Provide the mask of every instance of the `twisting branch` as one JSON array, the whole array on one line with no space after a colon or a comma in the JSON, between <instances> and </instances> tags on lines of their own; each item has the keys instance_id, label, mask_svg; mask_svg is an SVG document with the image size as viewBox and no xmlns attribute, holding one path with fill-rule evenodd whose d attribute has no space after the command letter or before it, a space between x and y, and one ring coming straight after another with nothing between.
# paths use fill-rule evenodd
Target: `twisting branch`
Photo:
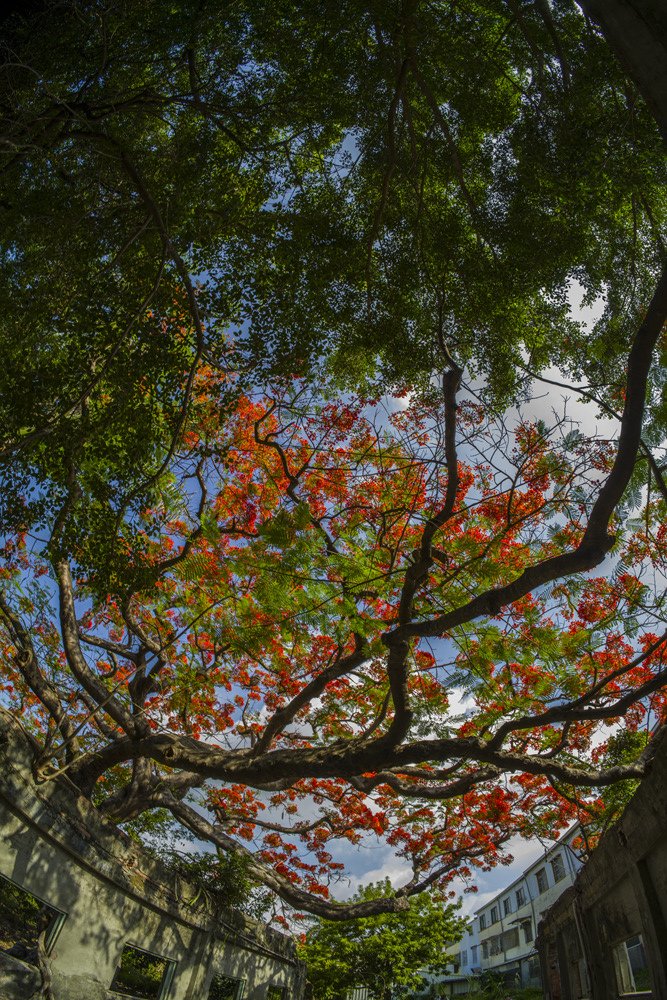
<instances>
[{"instance_id":1,"label":"twisting branch","mask_svg":"<svg viewBox=\"0 0 667 1000\"><path fill-rule=\"evenodd\" d=\"M608 533L610 520L631 478L640 446L647 382L653 350L667 320L667 269L666 265L644 319L636 335L628 359L625 400L616 455L612 468L594 503L581 541L574 550L548 559L527 568L516 580L478 595L467 603L437 618L422 622L402 624L389 636L412 637L442 636L457 626L483 616L494 616L503 608L539 587L558 578L590 570L601 562L614 544L615 537Z\"/></svg>"},{"instance_id":2,"label":"twisting branch","mask_svg":"<svg viewBox=\"0 0 667 1000\"><path fill-rule=\"evenodd\" d=\"M548 725L554 722L563 722L567 723L588 719L607 719L622 715L630 705L640 701L649 694L667 684L667 674L661 671L639 688L635 688L612 704L595 708L590 708L590 703L611 683L638 666L667 644L667 631L643 652L627 663L603 677L581 696L565 704L556 706L544 712L508 720L499 727L488 744L492 749L501 747L507 736L513 732Z\"/></svg>"},{"instance_id":3,"label":"twisting branch","mask_svg":"<svg viewBox=\"0 0 667 1000\"><path fill-rule=\"evenodd\" d=\"M148 726L137 722L115 697L110 693L90 669L81 649L75 610L73 587L69 562L61 556L54 561L54 568L58 584L60 604L60 621L63 644L68 665L73 675L98 705L104 704L105 711L125 733L136 735L146 732Z\"/></svg>"},{"instance_id":4,"label":"twisting branch","mask_svg":"<svg viewBox=\"0 0 667 1000\"><path fill-rule=\"evenodd\" d=\"M453 362L443 378L443 389L445 400L445 452L448 478L444 503L441 509L429 518L423 531L420 545L416 552L414 561L406 572L399 603L398 618L398 628L382 637L388 648L387 671L394 710L394 717L384 738L387 744L395 745L405 738L411 721L407 687L409 644L402 630L410 625L413 617L415 595L426 577L433 562L432 546L435 534L447 522L454 512L459 482L456 443L456 396L460 383L461 371Z\"/></svg>"},{"instance_id":5,"label":"twisting branch","mask_svg":"<svg viewBox=\"0 0 667 1000\"><path fill-rule=\"evenodd\" d=\"M40 668L33 642L29 633L8 603L4 595L0 592L0 617L12 643L16 648L14 663L35 695L46 709L68 745L68 759L78 754L80 749L76 736L74 726L62 704L56 686L48 679Z\"/></svg>"},{"instance_id":6,"label":"twisting branch","mask_svg":"<svg viewBox=\"0 0 667 1000\"><path fill-rule=\"evenodd\" d=\"M306 909L311 913L330 920L346 920L405 910L409 897L417 894L458 866L467 858L481 855L483 849L457 852L444 864L422 881L414 880L397 890L394 895L355 903L345 903L329 902L299 888L286 878L278 874L274 868L259 861L253 853L184 802L174 800L166 796L154 796L153 805L165 807L187 828L196 836L213 844L225 852L238 855L246 859L248 875L270 888L285 901L298 910Z\"/></svg>"},{"instance_id":7,"label":"twisting branch","mask_svg":"<svg viewBox=\"0 0 667 1000\"><path fill-rule=\"evenodd\" d=\"M331 664L310 681L287 705L275 712L265 727L263 733L258 739L252 751L255 756L266 752L275 738L291 723L299 711L322 693L329 683L347 674L362 664L365 657L365 644L360 636L354 635L355 651L347 656L338 655Z\"/></svg>"}]
</instances>

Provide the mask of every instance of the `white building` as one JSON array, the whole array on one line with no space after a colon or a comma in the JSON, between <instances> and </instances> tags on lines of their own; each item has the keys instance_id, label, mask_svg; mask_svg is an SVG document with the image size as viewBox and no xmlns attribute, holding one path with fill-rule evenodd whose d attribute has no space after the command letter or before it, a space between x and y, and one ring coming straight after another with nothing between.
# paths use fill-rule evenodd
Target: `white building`
<instances>
[{"instance_id":1,"label":"white building","mask_svg":"<svg viewBox=\"0 0 667 1000\"><path fill-rule=\"evenodd\" d=\"M576 825L550 847L515 880L492 899L477 910L464 936L452 952L452 973L424 976L428 983L424 995L454 996L466 994L476 977L488 970L499 973L509 983L525 986L540 985L539 961L534 945L537 927L542 915L572 883L582 863L572 845L580 834L580 828Z\"/></svg>"},{"instance_id":2,"label":"white building","mask_svg":"<svg viewBox=\"0 0 667 1000\"><path fill-rule=\"evenodd\" d=\"M461 970L491 970L499 972L508 980L517 980L522 986L539 985L540 979L539 963L534 945L538 925L542 915L573 882L582 861L571 845L581 833L577 825L565 834L538 859L525 869L521 876L485 905L475 912L469 954L462 946L459 958Z\"/></svg>"}]
</instances>

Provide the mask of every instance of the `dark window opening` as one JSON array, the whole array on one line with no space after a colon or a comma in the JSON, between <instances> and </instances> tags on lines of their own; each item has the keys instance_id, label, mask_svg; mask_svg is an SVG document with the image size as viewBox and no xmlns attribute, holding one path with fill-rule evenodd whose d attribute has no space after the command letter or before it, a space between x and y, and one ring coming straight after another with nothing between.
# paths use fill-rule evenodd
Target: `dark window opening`
<instances>
[{"instance_id":1,"label":"dark window opening","mask_svg":"<svg viewBox=\"0 0 667 1000\"><path fill-rule=\"evenodd\" d=\"M556 882L561 881L566 875L563 859L560 854L555 856L551 863L555 883Z\"/></svg>"},{"instance_id":2,"label":"dark window opening","mask_svg":"<svg viewBox=\"0 0 667 1000\"><path fill-rule=\"evenodd\" d=\"M503 950L508 950L519 946L519 933L518 928L513 928L504 932L502 936L502 944Z\"/></svg>"},{"instance_id":3,"label":"dark window opening","mask_svg":"<svg viewBox=\"0 0 667 1000\"><path fill-rule=\"evenodd\" d=\"M287 1000L287 991L286 987L274 986L273 985L268 987L267 994L267 1000Z\"/></svg>"},{"instance_id":4,"label":"dark window opening","mask_svg":"<svg viewBox=\"0 0 667 1000\"><path fill-rule=\"evenodd\" d=\"M47 954L55 942L57 934L67 914L52 907L17 884L0 874L0 950L5 952L30 964L38 965L38 952L41 947Z\"/></svg>"},{"instance_id":5,"label":"dark window opening","mask_svg":"<svg viewBox=\"0 0 667 1000\"><path fill-rule=\"evenodd\" d=\"M159 1000L164 996L173 976L175 963L159 956L152 954L130 945L126 945L123 950L120 963L117 968L110 989L120 995L145 1000Z\"/></svg>"},{"instance_id":6,"label":"dark window opening","mask_svg":"<svg viewBox=\"0 0 667 1000\"><path fill-rule=\"evenodd\" d=\"M208 994L208 1000L241 1000L243 994L244 980L237 979L223 975L218 975L213 978Z\"/></svg>"},{"instance_id":7,"label":"dark window opening","mask_svg":"<svg viewBox=\"0 0 667 1000\"><path fill-rule=\"evenodd\" d=\"M541 894L547 891L548 887L548 880L546 871L543 867L536 872L536 879L539 893Z\"/></svg>"}]
</instances>

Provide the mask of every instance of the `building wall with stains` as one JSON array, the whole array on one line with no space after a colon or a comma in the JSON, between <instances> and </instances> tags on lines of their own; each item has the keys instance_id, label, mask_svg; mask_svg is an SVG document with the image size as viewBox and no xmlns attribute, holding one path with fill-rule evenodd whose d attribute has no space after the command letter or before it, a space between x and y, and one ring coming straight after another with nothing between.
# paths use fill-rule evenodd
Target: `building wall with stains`
<instances>
[{"instance_id":1,"label":"building wall with stains","mask_svg":"<svg viewBox=\"0 0 667 1000\"><path fill-rule=\"evenodd\" d=\"M166 975L158 990L159 1000L207 1000L216 975L238 981L238 996L246 1000L301 1000L306 979L291 938L224 906L223 902L175 875L115 827L104 822L86 800L76 797L63 781L52 781L37 785L32 779L30 749L19 728L0 712L0 873L5 887L19 886L61 915L52 919L38 960L24 961L18 948L0 950L0 1000L24 1000L43 995L45 975L51 982L52 1000L109 1000L118 994L110 990L125 948L138 949L155 957Z\"/></svg>"},{"instance_id":2,"label":"building wall with stains","mask_svg":"<svg viewBox=\"0 0 667 1000\"><path fill-rule=\"evenodd\" d=\"M627 807L620 821L606 833L573 884L543 916L537 936L546 996L549 1000L616 1000L620 997L665 1000L667 996L667 738L662 734L649 772Z\"/></svg>"}]
</instances>

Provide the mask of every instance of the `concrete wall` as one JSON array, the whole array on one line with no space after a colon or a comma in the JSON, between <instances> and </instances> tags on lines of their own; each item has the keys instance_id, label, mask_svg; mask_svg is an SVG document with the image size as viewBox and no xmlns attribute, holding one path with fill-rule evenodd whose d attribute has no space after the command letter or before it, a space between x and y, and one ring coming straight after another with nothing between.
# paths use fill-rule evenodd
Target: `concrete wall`
<instances>
[{"instance_id":1,"label":"concrete wall","mask_svg":"<svg viewBox=\"0 0 667 1000\"><path fill-rule=\"evenodd\" d=\"M38 785L32 781L29 746L16 726L0 712L0 873L66 915L47 961L53 978L53 1000L108 1000L115 995L108 991L126 943L176 962L172 982L162 1000L206 1000L211 980L219 972L245 981L245 1000L266 1000L270 986L283 988L286 999L301 1000L304 987L304 968L297 962L292 939L225 907L222 903L171 873L112 825L104 823L87 801L74 796L67 784L53 781ZM34 995L35 971L0 951L0 1000L23 1000Z\"/></svg>"},{"instance_id":2,"label":"concrete wall","mask_svg":"<svg viewBox=\"0 0 667 1000\"><path fill-rule=\"evenodd\" d=\"M543 917L539 930L538 942L546 994L549 1000L577 1000L583 996L598 1000L616 1000L619 996L667 999L667 743L663 734L650 772L631 801L619 823L608 831L570 888ZM642 947L648 968L648 975L637 972L634 991L618 967L630 953L634 961Z\"/></svg>"}]
</instances>

